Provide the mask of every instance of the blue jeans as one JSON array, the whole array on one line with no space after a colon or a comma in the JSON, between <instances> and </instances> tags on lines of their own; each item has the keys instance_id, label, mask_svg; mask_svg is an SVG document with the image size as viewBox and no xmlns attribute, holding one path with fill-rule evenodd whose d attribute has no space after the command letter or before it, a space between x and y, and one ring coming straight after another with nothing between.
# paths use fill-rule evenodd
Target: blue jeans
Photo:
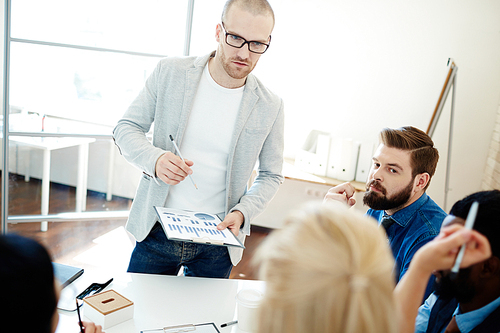
<instances>
[{"instance_id":1,"label":"blue jeans","mask_svg":"<svg viewBox=\"0 0 500 333\"><path fill-rule=\"evenodd\" d=\"M219 246L176 241L168 240L159 222L157 222L152 229L147 237L141 242L137 242L131 256L129 266L127 271L133 273L143 273L169 275L177 275L181 267L184 266L184 275L189 276L219 278L228 278L233 267L229 256L228 249L224 246Z\"/></svg>"}]
</instances>

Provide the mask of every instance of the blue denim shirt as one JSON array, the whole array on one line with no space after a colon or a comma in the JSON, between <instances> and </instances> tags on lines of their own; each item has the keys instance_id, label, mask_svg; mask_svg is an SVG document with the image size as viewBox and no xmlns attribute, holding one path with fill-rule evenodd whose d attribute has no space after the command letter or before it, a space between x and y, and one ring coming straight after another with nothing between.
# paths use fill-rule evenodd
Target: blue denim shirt
<instances>
[{"instance_id":1,"label":"blue denim shirt","mask_svg":"<svg viewBox=\"0 0 500 333\"><path fill-rule=\"evenodd\" d=\"M408 269L413 256L418 249L434 238L439 234L442 222L447 215L425 192L422 196L410 205L398 211L391 216L395 223L389 226L387 230L388 239L395 259L395 265L394 269L396 280L396 284L401 279ZM366 214L375 218L380 224L383 217L388 215L382 210L375 210L369 209ZM427 288L424 300L431 293L434 277L431 278Z\"/></svg>"}]
</instances>

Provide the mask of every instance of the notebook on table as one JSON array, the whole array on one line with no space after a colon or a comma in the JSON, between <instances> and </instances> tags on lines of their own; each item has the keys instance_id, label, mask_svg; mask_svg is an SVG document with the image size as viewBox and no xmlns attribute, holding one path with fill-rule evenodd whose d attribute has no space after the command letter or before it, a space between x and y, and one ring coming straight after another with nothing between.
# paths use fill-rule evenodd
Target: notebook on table
<instances>
[{"instance_id":1,"label":"notebook on table","mask_svg":"<svg viewBox=\"0 0 500 333\"><path fill-rule=\"evenodd\" d=\"M62 288L64 288L75 280L83 274L84 270L81 268L67 265L53 262L54 273L55 277L59 282Z\"/></svg>"}]
</instances>

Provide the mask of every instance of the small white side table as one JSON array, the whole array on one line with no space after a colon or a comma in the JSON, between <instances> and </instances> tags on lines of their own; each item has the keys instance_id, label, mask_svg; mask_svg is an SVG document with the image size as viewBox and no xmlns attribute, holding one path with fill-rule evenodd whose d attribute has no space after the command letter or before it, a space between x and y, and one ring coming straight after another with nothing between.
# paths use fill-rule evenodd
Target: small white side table
<instances>
[{"instance_id":1,"label":"small white side table","mask_svg":"<svg viewBox=\"0 0 500 333\"><path fill-rule=\"evenodd\" d=\"M50 179L50 159L52 150L78 146L78 169L76 189L76 212L81 212L86 210L86 199L88 171L88 159L89 143L94 142L95 138L69 138L47 137L43 138L37 137L11 136L10 141L26 147L40 149L43 151L42 184L41 207L41 215L48 215L49 211ZM47 221L41 222L41 231L47 231L48 227ZM26 174L26 179L29 179L29 153L28 156Z\"/></svg>"}]
</instances>

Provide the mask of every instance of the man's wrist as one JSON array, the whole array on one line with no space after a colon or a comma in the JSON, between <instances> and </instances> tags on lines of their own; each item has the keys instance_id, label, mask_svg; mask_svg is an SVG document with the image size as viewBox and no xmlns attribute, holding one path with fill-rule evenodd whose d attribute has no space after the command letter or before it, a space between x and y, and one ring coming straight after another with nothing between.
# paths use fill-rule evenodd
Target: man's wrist
<instances>
[{"instance_id":1,"label":"man's wrist","mask_svg":"<svg viewBox=\"0 0 500 333\"><path fill-rule=\"evenodd\" d=\"M245 219L244 215L241 211L237 210L232 211L240 214L238 215L240 215L242 219L242 224L241 222L240 229L242 229L243 228L245 223Z\"/></svg>"}]
</instances>

